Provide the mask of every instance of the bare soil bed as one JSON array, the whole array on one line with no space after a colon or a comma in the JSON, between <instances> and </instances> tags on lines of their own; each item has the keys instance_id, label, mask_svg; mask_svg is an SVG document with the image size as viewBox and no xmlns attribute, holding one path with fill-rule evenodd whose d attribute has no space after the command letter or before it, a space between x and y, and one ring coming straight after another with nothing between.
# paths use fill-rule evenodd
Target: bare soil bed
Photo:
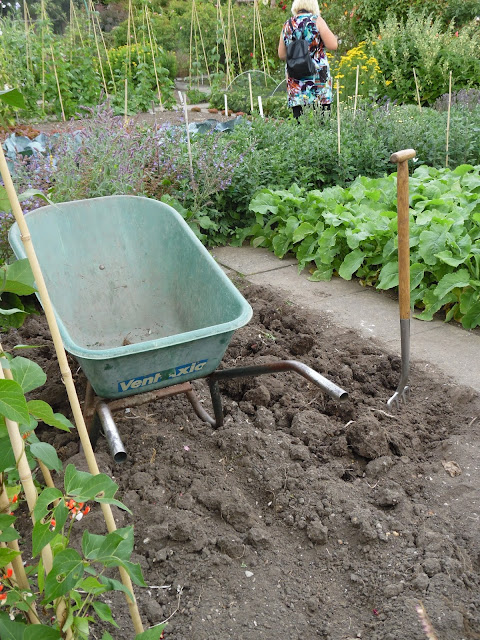
<instances>
[{"instance_id":1,"label":"bare soil bed","mask_svg":"<svg viewBox=\"0 0 480 640\"><path fill-rule=\"evenodd\" d=\"M425 638L414 606L422 601L441 640L480 639L479 442L479 400L472 390L460 387L415 365L411 374L411 400L398 411L390 411L385 404L398 383L400 361L373 342L331 324L331 319L310 316L274 292L238 280L237 284L254 309L252 322L235 333L222 364L227 367L263 363L279 359L298 359L347 390L350 398L342 404L331 399L301 377L284 373L221 383L226 425L216 431L199 420L183 395L130 409L115 416L129 456L124 465L114 465L103 437L96 448L101 470L112 475L120 487L119 497L133 510L133 517L116 509L117 525L135 524L136 547L133 560L141 564L149 588L135 590L145 625L170 619L164 636L169 640L308 640L319 639L418 640ZM2 339L5 348L18 344L43 345L26 353L47 369L48 382L36 395L69 415L69 406L44 318L38 315ZM85 468L76 435L39 429L39 437L54 444L63 460ZM134 637L123 595L110 598L120 630L110 630L117 639ZM105 534L101 511L96 508L75 527ZM210 397L204 380L193 383L208 409ZM86 386L83 374L71 360L80 396Z\"/></svg>"}]
</instances>

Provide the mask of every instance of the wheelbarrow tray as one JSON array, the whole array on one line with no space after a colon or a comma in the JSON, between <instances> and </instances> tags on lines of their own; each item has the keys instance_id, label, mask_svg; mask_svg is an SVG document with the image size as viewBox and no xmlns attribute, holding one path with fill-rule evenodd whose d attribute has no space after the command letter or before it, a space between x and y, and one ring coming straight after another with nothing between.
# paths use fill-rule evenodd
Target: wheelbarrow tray
<instances>
[{"instance_id":1,"label":"wheelbarrow tray","mask_svg":"<svg viewBox=\"0 0 480 640\"><path fill-rule=\"evenodd\" d=\"M207 376L217 368L235 330L249 322L253 310L178 213L170 206L152 199L134 196L110 196L46 206L28 213L26 218L37 256L54 309L65 349L75 356L97 395L106 398L119 398ZM9 239L17 259L27 257L16 222L10 230Z\"/></svg>"}]
</instances>

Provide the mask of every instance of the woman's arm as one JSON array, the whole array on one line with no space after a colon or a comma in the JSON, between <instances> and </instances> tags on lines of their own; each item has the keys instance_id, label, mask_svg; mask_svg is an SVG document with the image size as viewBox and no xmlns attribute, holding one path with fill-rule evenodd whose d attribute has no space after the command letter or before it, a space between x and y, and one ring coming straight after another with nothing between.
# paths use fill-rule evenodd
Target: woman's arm
<instances>
[{"instance_id":1,"label":"woman's arm","mask_svg":"<svg viewBox=\"0 0 480 640\"><path fill-rule=\"evenodd\" d=\"M278 47L278 57L282 60L286 60L286 48L285 43L283 37L283 30L281 31Z\"/></svg>"},{"instance_id":2,"label":"woman's arm","mask_svg":"<svg viewBox=\"0 0 480 640\"><path fill-rule=\"evenodd\" d=\"M321 38L324 43L326 48L330 50L336 50L338 46L337 38L332 32L323 18L319 16L317 19L316 24L318 30L320 34Z\"/></svg>"}]
</instances>

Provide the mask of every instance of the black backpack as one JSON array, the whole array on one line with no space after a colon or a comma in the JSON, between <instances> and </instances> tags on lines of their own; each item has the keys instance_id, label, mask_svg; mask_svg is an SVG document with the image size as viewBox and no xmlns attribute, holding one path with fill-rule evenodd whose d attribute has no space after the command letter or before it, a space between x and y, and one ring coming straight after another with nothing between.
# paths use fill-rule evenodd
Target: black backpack
<instances>
[{"instance_id":1,"label":"black backpack","mask_svg":"<svg viewBox=\"0 0 480 640\"><path fill-rule=\"evenodd\" d=\"M288 76L298 80L313 76L315 73L315 65L309 51L309 44L303 37L300 39L294 39L287 45L287 54L286 63ZM292 31L293 38L295 34L291 19L289 21Z\"/></svg>"}]
</instances>

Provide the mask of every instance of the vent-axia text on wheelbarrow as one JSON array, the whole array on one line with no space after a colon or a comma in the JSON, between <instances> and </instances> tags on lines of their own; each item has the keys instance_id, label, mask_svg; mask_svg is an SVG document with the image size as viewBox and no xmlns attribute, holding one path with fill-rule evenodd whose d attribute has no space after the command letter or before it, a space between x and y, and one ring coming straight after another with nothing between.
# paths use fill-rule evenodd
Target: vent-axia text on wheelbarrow
<instances>
[{"instance_id":1,"label":"vent-axia text on wheelbarrow","mask_svg":"<svg viewBox=\"0 0 480 640\"><path fill-rule=\"evenodd\" d=\"M253 314L250 306L195 236L178 212L166 204L146 198L131 196L111 196L47 206L33 211L26 216L35 249L55 311L65 349L76 357L97 395L106 398L118 398L153 390L206 376L215 370L221 360L235 330L248 322ZM15 223L10 232L10 243L18 259L26 256L18 228Z\"/></svg>"}]
</instances>

